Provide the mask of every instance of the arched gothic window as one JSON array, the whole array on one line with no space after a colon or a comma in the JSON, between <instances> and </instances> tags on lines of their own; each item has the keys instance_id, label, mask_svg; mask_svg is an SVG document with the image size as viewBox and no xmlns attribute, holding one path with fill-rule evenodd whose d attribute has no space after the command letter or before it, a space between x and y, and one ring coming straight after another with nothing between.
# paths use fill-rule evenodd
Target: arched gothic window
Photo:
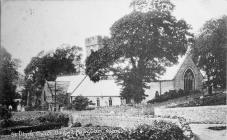
<instances>
[{"instance_id":1,"label":"arched gothic window","mask_svg":"<svg viewBox=\"0 0 227 140\"><path fill-rule=\"evenodd\" d=\"M194 90L194 86L195 80L194 79L194 75L191 69L189 69L185 72L184 77L184 90L189 91Z\"/></svg>"}]
</instances>

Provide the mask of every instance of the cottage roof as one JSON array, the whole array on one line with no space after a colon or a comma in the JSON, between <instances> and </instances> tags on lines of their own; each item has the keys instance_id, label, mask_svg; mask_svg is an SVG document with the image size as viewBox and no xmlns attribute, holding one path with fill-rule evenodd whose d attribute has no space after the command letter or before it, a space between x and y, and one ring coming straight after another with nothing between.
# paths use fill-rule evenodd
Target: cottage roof
<instances>
[{"instance_id":1,"label":"cottage roof","mask_svg":"<svg viewBox=\"0 0 227 140\"><path fill-rule=\"evenodd\" d=\"M71 96L76 96L80 95L85 96L120 96L120 94L121 86L117 85L113 79L103 80L100 81L95 83L92 81L91 81L89 77L85 75L73 75L69 76L63 76L57 77L56 81L65 81L70 82L70 84L67 90L67 93L71 93Z\"/></svg>"},{"instance_id":2,"label":"cottage roof","mask_svg":"<svg viewBox=\"0 0 227 140\"><path fill-rule=\"evenodd\" d=\"M79 84L83 79L85 76L86 75L70 75L68 76L61 76L57 77L56 81L59 82L68 82L69 83L69 87L67 89L67 93L72 93Z\"/></svg>"},{"instance_id":3,"label":"cottage roof","mask_svg":"<svg viewBox=\"0 0 227 140\"><path fill-rule=\"evenodd\" d=\"M66 94L67 92L68 87L70 86L70 82L68 81L56 81L56 93L57 95L62 94ZM55 92L55 81L47 81L45 84L45 88L49 91L45 93L49 95L46 96L52 96L52 93L54 96Z\"/></svg>"}]
</instances>

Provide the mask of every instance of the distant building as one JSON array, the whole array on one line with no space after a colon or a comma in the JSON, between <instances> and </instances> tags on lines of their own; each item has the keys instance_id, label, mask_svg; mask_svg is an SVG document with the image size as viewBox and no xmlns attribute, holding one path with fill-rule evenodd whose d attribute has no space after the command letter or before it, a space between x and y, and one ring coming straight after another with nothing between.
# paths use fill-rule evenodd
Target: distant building
<instances>
[{"instance_id":1,"label":"distant building","mask_svg":"<svg viewBox=\"0 0 227 140\"><path fill-rule=\"evenodd\" d=\"M100 36L94 36L92 37L86 38L85 41L86 54L87 58L91 53L91 51L96 51L102 48L103 48L103 46L102 37Z\"/></svg>"},{"instance_id":2,"label":"distant building","mask_svg":"<svg viewBox=\"0 0 227 140\"><path fill-rule=\"evenodd\" d=\"M59 101L59 96L62 95L66 97L69 103L70 95L68 95L67 91L70 85L70 81L61 81L55 80L57 81L46 81L42 92L41 99L42 106L44 106L48 108L48 110L52 111L56 110L60 110L61 107L65 105L66 104L62 101L63 100ZM60 98L65 98L61 96Z\"/></svg>"},{"instance_id":3,"label":"distant building","mask_svg":"<svg viewBox=\"0 0 227 140\"><path fill-rule=\"evenodd\" d=\"M67 96L68 98L68 103L70 103L74 100L76 96L81 95L88 98L91 101L96 105L94 106L112 106L121 105L125 103L125 101L121 98L120 93L120 89L121 87L116 84L114 80L102 80L99 82L95 83L90 80L86 75L73 75L69 76L61 76L57 77L56 82L56 95L63 94ZM55 106L55 82L51 81L47 81L45 84L42 94L42 103L48 103L48 106L49 110L54 110ZM62 104L57 101L56 102L56 109L59 110L62 105Z\"/></svg>"}]
</instances>

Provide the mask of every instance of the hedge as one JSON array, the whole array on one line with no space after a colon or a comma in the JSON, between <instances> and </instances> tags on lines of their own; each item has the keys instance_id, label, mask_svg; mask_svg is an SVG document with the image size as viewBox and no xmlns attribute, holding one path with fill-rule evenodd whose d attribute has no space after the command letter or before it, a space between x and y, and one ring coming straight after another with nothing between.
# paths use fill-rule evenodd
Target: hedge
<instances>
[{"instance_id":1,"label":"hedge","mask_svg":"<svg viewBox=\"0 0 227 140\"><path fill-rule=\"evenodd\" d=\"M181 97L193 94L197 94L201 92L197 90L193 91L185 91L181 89L178 90L168 90L170 91L166 92L165 93L160 95L156 95L154 99L148 101L147 103L151 103L151 104L156 102L160 102L167 101L167 100Z\"/></svg>"},{"instance_id":2,"label":"hedge","mask_svg":"<svg viewBox=\"0 0 227 140\"><path fill-rule=\"evenodd\" d=\"M17 133L21 132L25 133L32 132L41 131L55 129L59 129L61 128L61 124L55 123L46 123L48 124L44 124L33 126L22 126L10 128L7 128L0 130L0 135L9 135L13 133Z\"/></svg>"},{"instance_id":3,"label":"hedge","mask_svg":"<svg viewBox=\"0 0 227 140\"><path fill-rule=\"evenodd\" d=\"M63 128L62 129L36 132L30 133L30 137L26 136L20 136L21 139L26 139L24 140L33 139L51 139L60 140L64 139L91 140L133 140L131 139L140 140L145 140L143 139L150 140L180 140L184 139L183 131L176 125L171 123L169 123L162 121L158 121L151 125L142 124L135 129L125 130L119 127L95 126L85 127ZM4 138L11 138L14 136L10 135L12 136L7 136Z\"/></svg>"},{"instance_id":4,"label":"hedge","mask_svg":"<svg viewBox=\"0 0 227 140\"><path fill-rule=\"evenodd\" d=\"M6 135L13 132L13 133L24 132L24 133L32 131L41 131L53 129L58 129L62 127L63 126L68 126L69 119L69 115L68 114L64 114L60 112L55 112L43 113L42 111L41 115L33 116L33 118L27 118L27 116L22 117L22 119L15 119L20 117L17 116L16 118L7 120L2 120L0 121L0 125L2 129L0 132L0 135ZM35 114L37 114L36 112ZM29 114L28 116L30 116Z\"/></svg>"}]
</instances>

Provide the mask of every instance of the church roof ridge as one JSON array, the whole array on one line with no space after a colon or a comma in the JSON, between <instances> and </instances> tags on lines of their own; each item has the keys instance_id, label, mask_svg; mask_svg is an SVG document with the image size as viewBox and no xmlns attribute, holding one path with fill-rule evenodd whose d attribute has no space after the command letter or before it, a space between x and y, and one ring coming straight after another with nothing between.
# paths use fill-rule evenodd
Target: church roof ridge
<instances>
[{"instance_id":1,"label":"church roof ridge","mask_svg":"<svg viewBox=\"0 0 227 140\"><path fill-rule=\"evenodd\" d=\"M190 53L188 50L184 55L178 58L178 63L168 67L166 67L166 72L162 75L158 75L161 76L157 79L160 81L164 81L173 80L176 76L181 67L186 59L188 58L189 55L190 57Z\"/></svg>"}]
</instances>

